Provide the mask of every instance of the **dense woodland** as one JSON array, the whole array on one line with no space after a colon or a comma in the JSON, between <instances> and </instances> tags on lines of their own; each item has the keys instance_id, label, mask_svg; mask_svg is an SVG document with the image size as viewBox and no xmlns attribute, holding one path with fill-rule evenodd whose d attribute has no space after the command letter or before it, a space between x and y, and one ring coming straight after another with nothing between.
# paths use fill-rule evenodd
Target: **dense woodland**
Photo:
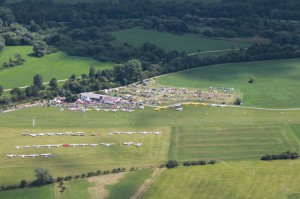
<instances>
[{"instance_id":1,"label":"dense woodland","mask_svg":"<svg viewBox=\"0 0 300 199\"><path fill-rule=\"evenodd\" d=\"M81 79L73 76L68 80L62 88L49 86L46 90L34 84L23 91L14 88L11 93L12 99L0 98L0 103L7 104L9 100L16 101L32 98L51 98L59 95L66 96L69 101L75 100L77 93L124 85L158 75L191 68L221 63L242 62L246 61L300 57L299 47L300 43L300 2L296 0L226 0L216 3L205 4L197 1L169 1L139 0L127 1L123 0L115 1L102 1L95 3L79 3L75 4L61 3L56 3L52 0L28 0L17 3L11 3L0 0L0 53L6 46L33 45L33 55L39 57L60 50L66 52L70 55L89 56L101 61L112 61L118 63L112 70L96 71L92 67L88 74L83 74ZM195 34L204 37L222 38L257 37L268 39L270 43L255 44L246 49L230 52L224 55L203 57L188 54L184 52L174 51L168 52L148 42L137 48L127 43L118 43L111 32L140 26L145 29L153 29L181 35L187 33Z\"/></svg>"}]
</instances>

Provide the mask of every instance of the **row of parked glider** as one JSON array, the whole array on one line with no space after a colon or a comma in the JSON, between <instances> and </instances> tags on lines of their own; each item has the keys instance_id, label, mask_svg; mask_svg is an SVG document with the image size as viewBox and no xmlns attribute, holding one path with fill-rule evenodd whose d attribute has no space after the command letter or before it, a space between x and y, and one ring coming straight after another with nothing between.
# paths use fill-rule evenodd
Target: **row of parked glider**
<instances>
[{"instance_id":1,"label":"row of parked glider","mask_svg":"<svg viewBox=\"0 0 300 199\"><path fill-rule=\"evenodd\" d=\"M60 136L64 135L71 136L82 136L86 135L82 132L78 132L72 133L74 132L69 132L61 133L63 132L53 133L30 133L25 132L21 133L21 135L26 136L38 137L39 136L55 136L53 135Z\"/></svg>"},{"instance_id":2,"label":"row of parked glider","mask_svg":"<svg viewBox=\"0 0 300 199\"><path fill-rule=\"evenodd\" d=\"M17 149L23 148L26 149L33 147L31 148L39 148L43 147L50 148L69 147L77 147L82 146L80 147L85 147L89 146L94 147L98 146L100 144L91 143L93 144L55 144L39 145L17 146L14 147ZM142 146L143 143L126 142L124 142L123 145L127 145L128 146L133 145L138 147ZM116 143L101 143L101 145L108 147L115 144Z\"/></svg>"},{"instance_id":3,"label":"row of parked glider","mask_svg":"<svg viewBox=\"0 0 300 199\"><path fill-rule=\"evenodd\" d=\"M13 157L17 157L17 156L21 158L29 157L34 158L39 157L37 156L47 157L45 158L50 157L56 157L56 154L53 154L47 153L45 154L26 154L28 155L22 154L23 155L10 154L6 155L6 157L13 158Z\"/></svg>"}]
</instances>

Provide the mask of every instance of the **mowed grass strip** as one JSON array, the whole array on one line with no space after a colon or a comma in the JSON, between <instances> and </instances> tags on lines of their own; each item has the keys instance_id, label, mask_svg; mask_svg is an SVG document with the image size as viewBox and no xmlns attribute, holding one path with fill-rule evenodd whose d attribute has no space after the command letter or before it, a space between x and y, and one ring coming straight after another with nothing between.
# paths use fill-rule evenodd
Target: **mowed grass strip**
<instances>
[{"instance_id":1,"label":"mowed grass strip","mask_svg":"<svg viewBox=\"0 0 300 199\"><path fill-rule=\"evenodd\" d=\"M296 195L296 197L300 190L298 185L300 182L300 161L296 160L297 161L275 161L271 162L253 161L232 162L230 163L220 162L214 165L183 167L173 169L165 170L154 183L142 198L144 199L157 198L187 198L229 198L233 199L238 198L276 198L281 199Z\"/></svg>"},{"instance_id":2,"label":"mowed grass strip","mask_svg":"<svg viewBox=\"0 0 300 199\"><path fill-rule=\"evenodd\" d=\"M270 128L261 128L257 127L256 129L248 125L246 126L238 126L235 128L231 127L227 129L226 127L212 131L211 128L202 128L198 126L193 128L192 127L175 129L172 133L175 137L171 143L171 148L176 149L170 152L170 159L174 158L181 161L189 160L206 159L206 160L213 159L228 160L259 159L263 154L272 153L279 153L288 149L295 151L298 150L299 143L293 138L293 134L286 128L280 126L276 127L272 125ZM208 134L212 132L212 136Z\"/></svg>"},{"instance_id":3,"label":"mowed grass strip","mask_svg":"<svg viewBox=\"0 0 300 199\"><path fill-rule=\"evenodd\" d=\"M134 28L132 29L127 29L112 33L119 41L126 42L135 46L140 47L146 42L154 44L158 47L163 49L167 51L177 50L178 51L184 51L187 53L193 53L199 51L209 51L229 49L236 48L244 48L250 45L250 43L240 42L222 39L215 39L200 37L196 35L188 34L180 35L176 35L166 32L162 32L155 30L149 30L138 28Z\"/></svg>"},{"instance_id":4,"label":"mowed grass strip","mask_svg":"<svg viewBox=\"0 0 300 199\"><path fill-rule=\"evenodd\" d=\"M211 87L218 88L230 88L239 89L243 94L243 105L248 106L254 106L266 108L291 108L300 107L300 102L298 98L300 91L298 88L300 81L297 74L300 74L300 59L288 59L284 60L278 60L228 64L203 67L173 74L164 76L156 80L158 84L181 87L186 87L204 89ZM247 83L252 78L254 79L254 83Z\"/></svg>"},{"instance_id":5,"label":"mowed grass strip","mask_svg":"<svg viewBox=\"0 0 300 199\"><path fill-rule=\"evenodd\" d=\"M15 46L13 47L6 47L0 55L0 65L2 66L3 63L9 61L9 57L15 60L15 54L20 54L26 61L26 63L22 65L10 68L4 69L0 67L0 84L6 89L31 85L35 74L41 74L44 82L48 82L54 77L59 80L63 79L67 79L73 74L77 75L79 78L83 73L88 74L91 66L95 67L96 70L100 69L113 68L113 63L100 62L94 59L85 57L68 56L68 55L62 52L53 53L40 58L29 56L32 52L32 46Z\"/></svg>"}]
</instances>

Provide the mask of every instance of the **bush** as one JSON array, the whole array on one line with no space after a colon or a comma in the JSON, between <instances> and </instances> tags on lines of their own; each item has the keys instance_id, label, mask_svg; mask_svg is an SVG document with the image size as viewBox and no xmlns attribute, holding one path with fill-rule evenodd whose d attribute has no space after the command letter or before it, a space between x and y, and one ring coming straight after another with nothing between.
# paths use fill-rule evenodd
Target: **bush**
<instances>
[{"instance_id":1,"label":"bush","mask_svg":"<svg viewBox=\"0 0 300 199\"><path fill-rule=\"evenodd\" d=\"M166 167L169 168L174 168L178 166L178 161L174 160L170 160L166 163Z\"/></svg>"}]
</instances>

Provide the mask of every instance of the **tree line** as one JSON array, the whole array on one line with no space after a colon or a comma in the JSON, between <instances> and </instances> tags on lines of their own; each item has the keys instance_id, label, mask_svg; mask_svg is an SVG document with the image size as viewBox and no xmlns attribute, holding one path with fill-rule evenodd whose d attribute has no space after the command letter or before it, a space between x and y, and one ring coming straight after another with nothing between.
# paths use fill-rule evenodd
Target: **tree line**
<instances>
[{"instance_id":1,"label":"tree line","mask_svg":"<svg viewBox=\"0 0 300 199\"><path fill-rule=\"evenodd\" d=\"M261 160L265 161L280 160L286 160L288 159L293 160L299 158L299 157L298 153L294 152L292 152L288 150L289 151L284 152L280 154L276 154L268 155L268 154L261 157Z\"/></svg>"}]
</instances>

